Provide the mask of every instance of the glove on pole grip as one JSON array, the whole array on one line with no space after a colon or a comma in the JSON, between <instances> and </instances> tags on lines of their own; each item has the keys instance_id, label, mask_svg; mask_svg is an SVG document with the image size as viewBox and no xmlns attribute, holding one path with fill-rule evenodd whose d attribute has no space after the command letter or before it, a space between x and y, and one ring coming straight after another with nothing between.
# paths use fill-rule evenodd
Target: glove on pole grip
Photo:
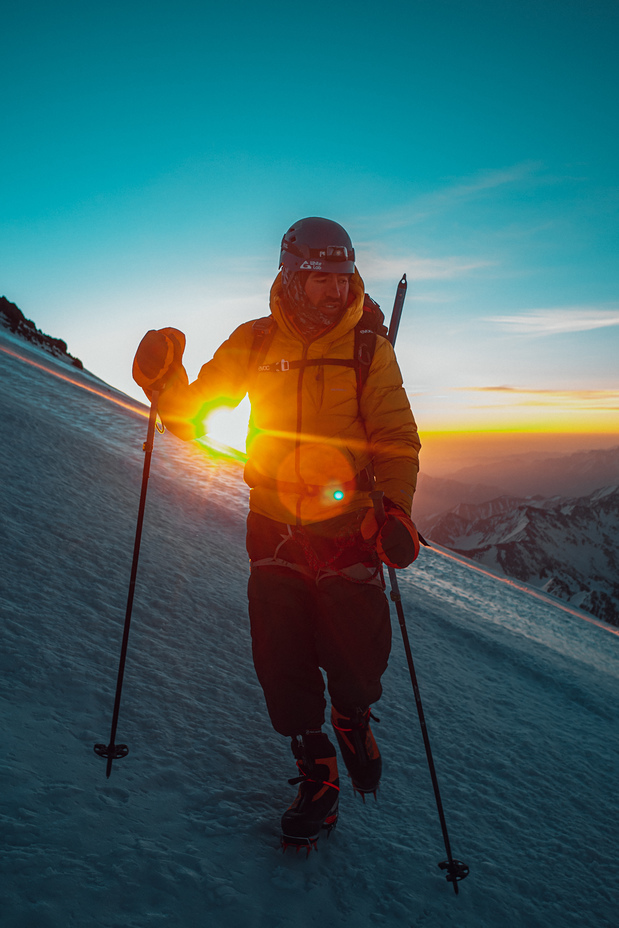
<instances>
[{"instance_id":1,"label":"glove on pole grip","mask_svg":"<svg viewBox=\"0 0 619 928\"><path fill-rule=\"evenodd\" d=\"M375 490L370 493L374 509L367 512L361 526L361 533L366 541L374 539L379 559L389 567L403 569L411 565L419 553L419 537L414 523L400 508L387 499L386 504L382 491Z\"/></svg>"},{"instance_id":2,"label":"glove on pole grip","mask_svg":"<svg viewBox=\"0 0 619 928\"><path fill-rule=\"evenodd\" d=\"M149 330L142 339L135 354L132 371L133 380L150 396L153 390L161 391L170 378L179 371L183 370L182 361L186 341L185 336L180 330L170 327L157 330Z\"/></svg>"},{"instance_id":3,"label":"glove on pole grip","mask_svg":"<svg viewBox=\"0 0 619 928\"><path fill-rule=\"evenodd\" d=\"M384 505L384 495L383 491L377 490L372 490L369 495L373 504L375 517L380 528L386 521L387 517Z\"/></svg>"}]
</instances>

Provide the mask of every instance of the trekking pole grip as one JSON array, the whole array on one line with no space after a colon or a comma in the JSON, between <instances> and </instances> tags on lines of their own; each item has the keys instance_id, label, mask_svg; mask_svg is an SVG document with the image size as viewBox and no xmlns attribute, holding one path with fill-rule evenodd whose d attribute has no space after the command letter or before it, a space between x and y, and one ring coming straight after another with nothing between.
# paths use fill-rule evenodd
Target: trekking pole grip
<instances>
[{"instance_id":1,"label":"trekking pole grip","mask_svg":"<svg viewBox=\"0 0 619 928\"><path fill-rule=\"evenodd\" d=\"M372 490L369 495L374 508L374 513L379 526L383 526L387 519L387 517L384 505L384 492L381 490Z\"/></svg>"}]
</instances>

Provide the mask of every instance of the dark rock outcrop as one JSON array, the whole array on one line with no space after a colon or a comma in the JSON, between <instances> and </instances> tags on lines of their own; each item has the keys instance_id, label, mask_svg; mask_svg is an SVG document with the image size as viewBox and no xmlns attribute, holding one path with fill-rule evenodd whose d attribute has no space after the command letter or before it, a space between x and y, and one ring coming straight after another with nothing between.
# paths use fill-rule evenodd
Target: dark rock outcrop
<instances>
[{"instance_id":1,"label":"dark rock outcrop","mask_svg":"<svg viewBox=\"0 0 619 928\"><path fill-rule=\"evenodd\" d=\"M32 320L27 319L17 305L11 302L3 296L0 299L0 324L7 328L13 333L21 337L81 370L83 366L82 361L68 353L66 343L61 339L54 338L40 331Z\"/></svg>"}]
</instances>

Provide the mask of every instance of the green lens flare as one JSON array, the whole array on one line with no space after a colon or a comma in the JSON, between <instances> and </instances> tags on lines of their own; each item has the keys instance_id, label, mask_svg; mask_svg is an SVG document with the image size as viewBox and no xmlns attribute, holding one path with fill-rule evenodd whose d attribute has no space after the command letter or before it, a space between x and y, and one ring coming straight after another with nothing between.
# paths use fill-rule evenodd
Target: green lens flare
<instances>
[{"instance_id":1,"label":"green lens flare","mask_svg":"<svg viewBox=\"0 0 619 928\"><path fill-rule=\"evenodd\" d=\"M334 499L337 500L342 500L344 497L344 492L341 490L336 490L333 494Z\"/></svg>"}]
</instances>

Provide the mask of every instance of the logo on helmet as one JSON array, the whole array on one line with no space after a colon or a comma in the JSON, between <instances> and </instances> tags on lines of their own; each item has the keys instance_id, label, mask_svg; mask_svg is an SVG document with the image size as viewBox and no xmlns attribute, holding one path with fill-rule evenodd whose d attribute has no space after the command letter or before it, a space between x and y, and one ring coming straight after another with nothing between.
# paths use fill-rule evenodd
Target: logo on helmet
<instances>
[{"instance_id":1,"label":"logo on helmet","mask_svg":"<svg viewBox=\"0 0 619 928\"><path fill-rule=\"evenodd\" d=\"M344 228L334 221L318 217L308 217L297 222L286 232L282 240L280 254L280 266L284 266L293 271L301 270L325 273L353 274L355 265L355 253L350 237Z\"/></svg>"}]
</instances>

